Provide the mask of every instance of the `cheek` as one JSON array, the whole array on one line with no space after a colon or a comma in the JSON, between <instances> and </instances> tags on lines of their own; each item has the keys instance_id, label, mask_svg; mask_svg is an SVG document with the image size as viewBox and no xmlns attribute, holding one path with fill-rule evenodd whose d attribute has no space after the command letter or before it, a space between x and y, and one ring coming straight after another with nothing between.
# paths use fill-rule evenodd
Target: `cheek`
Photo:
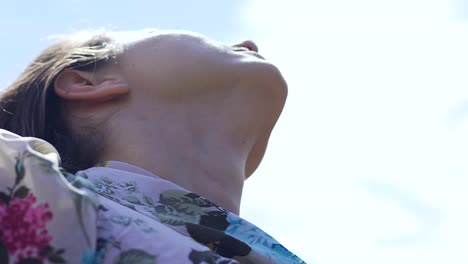
<instances>
[{"instance_id":1,"label":"cheek","mask_svg":"<svg viewBox=\"0 0 468 264\"><path fill-rule=\"evenodd\" d=\"M145 92L141 95L152 99L163 100L178 101L192 97L197 96L216 90L233 82L232 73L227 67L227 63L222 63L206 57L194 57L179 56L175 57L160 57L154 60L145 59L128 70L129 79L131 87L138 87L139 90Z\"/></svg>"},{"instance_id":2,"label":"cheek","mask_svg":"<svg viewBox=\"0 0 468 264\"><path fill-rule=\"evenodd\" d=\"M177 83L194 86L199 86L204 84L208 84L217 79L224 78L232 75L234 69L231 59L224 54L217 52L206 52L202 50L195 49L190 51L185 50L177 53L168 54L157 59L154 66L154 76L165 79L164 84Z\"/></svg>"},{"instance_id":3,"label":"cheek","mask_svg":"<svg viewBox=\"0 0 468 264\"><path fill-rule=\"evenodd\" d=\"M187 43L175 42L173 43L159 43L159 45L151 45L141 46L134 50L125 54L122 61L122 67L129 81L131 86L145 91L144 96L148 96L161 99L175 99L179 100L183 97L198 95L233 83L240 74L238 63L242 60L236 55L215 47L211 47L191 42Z\"/></svg>"}]
</instances>

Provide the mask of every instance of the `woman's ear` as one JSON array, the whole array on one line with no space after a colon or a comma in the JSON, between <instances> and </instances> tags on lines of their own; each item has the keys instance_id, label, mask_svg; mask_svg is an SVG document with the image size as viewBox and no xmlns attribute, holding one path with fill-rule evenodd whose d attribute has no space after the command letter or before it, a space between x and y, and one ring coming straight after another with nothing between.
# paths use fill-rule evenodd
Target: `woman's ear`
<instances>
[{"instance_id":1,"label":"woman's ear","mask_svg":"<svg viewBox=\"0 0 468 264\"><path fill-rule=\"evenodd\" d=\"M56 95L66 100L81 100L98 101L107 100L120 95L126 94L130 91L128 85L119 75L111 76L107 76L104 78L98 78L95 73L71 69L68 69L60 73L55 80L54 85L54 90Z\"/></svg>"}]
</instances>

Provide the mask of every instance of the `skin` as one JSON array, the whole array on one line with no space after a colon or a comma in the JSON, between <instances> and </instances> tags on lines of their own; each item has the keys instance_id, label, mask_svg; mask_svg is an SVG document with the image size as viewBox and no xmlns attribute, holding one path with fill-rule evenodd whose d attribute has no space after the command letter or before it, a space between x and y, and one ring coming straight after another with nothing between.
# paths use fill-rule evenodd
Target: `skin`
<instances>
[{"instance_id":1,"label":"skin","mask_svg":"<svg viewBox=\"0 0 468 264\"><path fill-rule=\"evenodd\" d=\"M254 172L262 160L270 134L283 108L287 94L287 86L279 70L272 64L258 56L258 47L249 40L233 46L224 45L192 32L180 31L145 31L116 34L116 38L125 48L115 63L106 66L92 73L75 70L65 70L55 80L55 93L63 99L66 113L75 129L80 129L78 120L105 120L105 132L107 144L99 160L123 161L143 168L182 187L201 195L238 215L244 180Z\"/></svg>"}]
</instances>

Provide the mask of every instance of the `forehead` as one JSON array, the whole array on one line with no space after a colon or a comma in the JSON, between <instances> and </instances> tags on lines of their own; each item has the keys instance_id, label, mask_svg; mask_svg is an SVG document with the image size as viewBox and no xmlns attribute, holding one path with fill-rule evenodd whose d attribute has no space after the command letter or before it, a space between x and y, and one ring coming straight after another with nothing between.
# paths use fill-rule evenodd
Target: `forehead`
<instances>
[{"instance_id":1,"label":"forehead","mask_svg":"<svg viewBox=\"0 0 468 264\"><path fill-rule=\"evenodd\" d=\"M164 30L153 28L148 28L144 29L131 31L118 31L110 32L109 35L116 43L125 46L130 46L134 45L138 43L150 41L157 41L162 39L171 38L185 38L202 39L206 38L206 37L196 33L188 31L182 30Z\"/></svg>"},{"instance_id":2,"label":"forehead","mask_svg":"<svg viewBox=\"0 0 468 264\"><path fill-rule=\"evenodd\" d=\"M188 56L214 54L225 53L230 50L229 46L209 38L201 34L184 30L163 30L151 28L133 31L124 31L112 32L108 35L114 40L114 44L121 50L121 55L125 57L144 59L153 58L149 55L156 55L166 57L177 56L175 57Z\"/></svg>"},{"instance_id":3,"label":"forehead","mask_svg":"<svg viewBox=\"0 0 468 264\"><path fill-rule=\"evenodd\" d=\"M136 52L147 52L147 47L153 47L157 44L159 46L158 42L165 37L162 37L169 33L165 30L161 30L150 28L145 29L128 31L114 31L105 33L112 39L112 45L119 54L120 57L127 55L131 56Z\"/></svg>"},{"instance_id":4,"label":"forehead","mask_svg":"<svg viewBox=\"0 0 468 264\"><path fill-rule=\"evenodd\" d=\"M141 41L149 37L154 37L156 36L155 32L160 32L160 30L147 28L149 29L145 29L130 31L116 31L108 33L109 36L117 43L121 44L128 45L132 43Z\"/></svg>"}]
</instances>

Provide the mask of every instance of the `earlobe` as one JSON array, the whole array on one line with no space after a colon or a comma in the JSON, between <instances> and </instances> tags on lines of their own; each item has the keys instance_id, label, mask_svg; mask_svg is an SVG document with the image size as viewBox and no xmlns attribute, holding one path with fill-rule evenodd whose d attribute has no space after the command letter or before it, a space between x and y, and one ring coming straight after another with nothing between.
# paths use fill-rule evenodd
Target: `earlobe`
<instances>
[{"instance_id":1,"label":"earlobe","mask_svg":"<svg viewBox=\"0 0 468 264\"><path fill-rule=\"evenodd\" d=\"M54 90L56 95L66 100L78 100L101 101L110 99L120 95L127 94L129 91L127 83L116 76L100 80L92 73L71 69L73 70L65 70L58 75L54 83Z\"/></svg>"}]
</instances>

